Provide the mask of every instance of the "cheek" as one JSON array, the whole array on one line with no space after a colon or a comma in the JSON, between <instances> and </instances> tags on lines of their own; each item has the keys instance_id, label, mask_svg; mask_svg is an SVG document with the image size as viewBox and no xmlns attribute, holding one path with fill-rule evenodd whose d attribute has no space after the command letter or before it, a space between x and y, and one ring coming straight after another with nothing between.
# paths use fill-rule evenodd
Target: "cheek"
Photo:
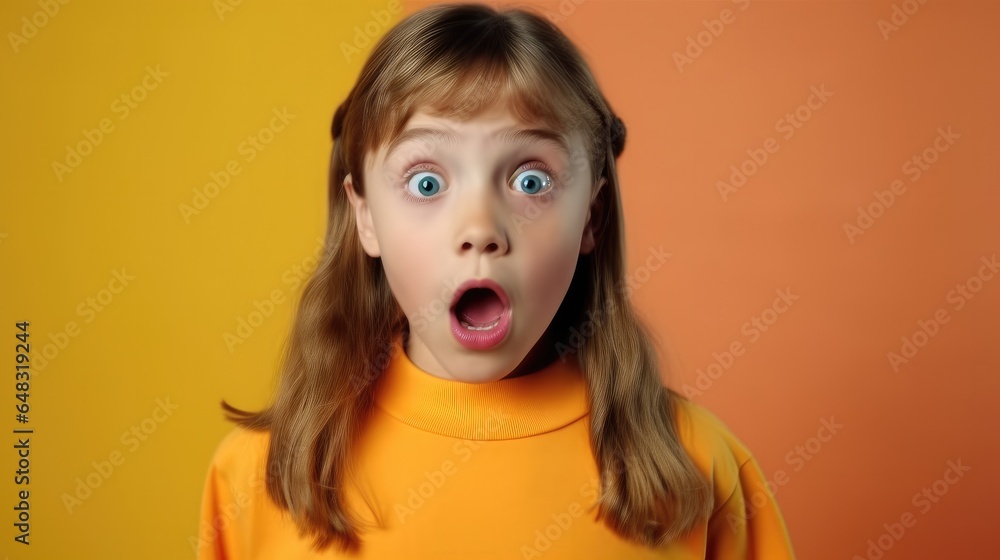
<instances>
[{"instance_id":1,"label":"cheek","mask_svg":"<svg viewBox=\"0 0 1000 560\"><path fill-rule=\"evenodd\" d=\"M389 220L379 233L382 262L391 290L405 313L409 316L427 305L427 294L436 292L431 284L435 276L429 272L440 269L437 261L440 257L439 251L434 250L435 245L429 232L415 235L412 228L420 226L408 223L398 218Z\"/></svg>"},{"instance_id":2,"label":"cheek","mask_svg":"<svg viewBox=\"0 0 1000 560\"><path fill-rule=\"evenodd\" d=\"M540 308L557 308L561 302L572 279L579 256L580 244L580 235L573 232L573 228L567 228L566 224L553 220L551 226L548 222L536 224L530 238L521 241L525 248L525 265L521 271L521 284Z\"/></svg>"},{"instance_id":3,"label":"cheek","mask_svg":"<svg viewBox=\"0 0 1000 560\"><path fill-rule=\"evenodd\" d=\"M408 315L412 312L428 304L425 300L429 291L433 291L429 283L432 279L427 266L432 260L432 255L426 252L415 250L397 250L383 255L383 264L390 287L401 306Z\"/></svg>"}]
</instances>

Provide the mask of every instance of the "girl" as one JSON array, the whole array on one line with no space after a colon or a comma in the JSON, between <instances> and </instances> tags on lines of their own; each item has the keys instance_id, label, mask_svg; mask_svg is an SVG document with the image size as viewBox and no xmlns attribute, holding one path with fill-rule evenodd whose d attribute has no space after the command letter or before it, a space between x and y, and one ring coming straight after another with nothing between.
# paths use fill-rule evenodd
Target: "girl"
<instances>
[{"instance_id":1,"label":"girl","mask_svg":"<svg viewBox=\"0 0 1000 560\"><path fill-rule=\"evenodd\" d=\"M715 416L664 386L649 337L623 290L625 251L616 160L624 148L625 128L612 111L580 53L554 25L529 11L466 5L433 5L401 21L377 44L352 91L334 114L326 250L299 303L273 404L256 413L221 404L236 426L216 450L204 488L201 535L194 543L201 559L312 558L786 559L794 557L784 523L753 455Z\"/></svg>"}]
</instances>

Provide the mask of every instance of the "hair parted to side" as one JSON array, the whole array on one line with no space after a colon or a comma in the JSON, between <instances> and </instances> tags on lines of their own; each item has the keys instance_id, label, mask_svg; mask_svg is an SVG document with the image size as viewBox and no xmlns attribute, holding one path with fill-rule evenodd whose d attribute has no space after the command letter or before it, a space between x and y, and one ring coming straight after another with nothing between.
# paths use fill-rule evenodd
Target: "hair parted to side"
<instances>
[{"instance_id":1,"label":"hair parted to side","mask_svg":"<svg viewBox=\"0 0 1000 560\"><path fill-rule=\"evenodd\" d=\"M498 10L479 4L440 4L423 9L402 20L377 43L346 100L337 108L331 131L334 138L329 177L329 214L324 253L316 270L305 285L283 351L280 377L272 404L258 412L242 411L222 401L228 419L247 429L270 431L266 491L275 504L289 511L303 535L309 533L317 550L335 543L345 550L359 547L361 523L346 508L343 487L356 476L350 452L373 405L375 389L396 337L408 334L408 322L390 290L380 261L364 253L342 182L350 171L355 189L363 196L365 158L398 135L418 108L443 117L464 119L501 102L525 122L542 121L560 132L582 131L593 180L607 179L595 202L595 250L579 259L570 288L550 327L559 346L573 349L586 378L591 406L591 445L601 473L600 517L624 538L649 546L660 546L687 533L707 518L712 508L710 487L679 441L674 415L677 400L685 398L664 385L648 330L632 308L624 288L625 248L616 162L625 144L625 126L611 109L579 51L556 26L529 10L509 8ZM584 321L590 319L593 335L570 342L571 327L578 334Z\"/></svg>"}]
</instances>

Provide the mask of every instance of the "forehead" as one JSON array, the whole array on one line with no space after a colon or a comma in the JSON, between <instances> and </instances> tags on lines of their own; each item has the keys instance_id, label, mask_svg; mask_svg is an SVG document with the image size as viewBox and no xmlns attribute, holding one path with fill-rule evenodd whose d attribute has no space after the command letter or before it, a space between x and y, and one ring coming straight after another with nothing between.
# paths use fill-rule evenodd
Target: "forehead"
<instances>
[{"instance_id":1,"label":"forehead","mask_svg":"<svg viewBox=\"0 0 1000 560\"><path fill-rule=\"evenodd\" d=\"M524 122L509 111L502 108L492 108L463 121L432 114L420 109L407 121L400 134L386 142L381 151L388 157L397 151L425 147L429 149L436 147L457 147L475 143L518 144L523 145L546 146L560 151L568 158L577 147L579 140L574 134L568 134L542 122Z\"/></svg>"}]
</instances>

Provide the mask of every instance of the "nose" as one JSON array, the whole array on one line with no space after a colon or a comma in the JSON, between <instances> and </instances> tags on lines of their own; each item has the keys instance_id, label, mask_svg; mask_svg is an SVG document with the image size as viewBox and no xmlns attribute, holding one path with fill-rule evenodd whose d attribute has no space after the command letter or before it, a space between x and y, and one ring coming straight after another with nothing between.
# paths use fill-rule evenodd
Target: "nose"
<instances>
[{"instance_id":1,"label":"nose","mask_svg":"<svg viewBox=\"0 0 1000 560\"><path fill-rule=\"evenodd\" d=\"M463 221L458 239L461 254L469 252L488 254L495 256L506 254L508 250L508 240L505 227L500 216L501 212L500 205L494 198L495 196L490 189L484 189L470 193L462 202L463 208L459 211Z\"/></svg>"}]
</instances>

